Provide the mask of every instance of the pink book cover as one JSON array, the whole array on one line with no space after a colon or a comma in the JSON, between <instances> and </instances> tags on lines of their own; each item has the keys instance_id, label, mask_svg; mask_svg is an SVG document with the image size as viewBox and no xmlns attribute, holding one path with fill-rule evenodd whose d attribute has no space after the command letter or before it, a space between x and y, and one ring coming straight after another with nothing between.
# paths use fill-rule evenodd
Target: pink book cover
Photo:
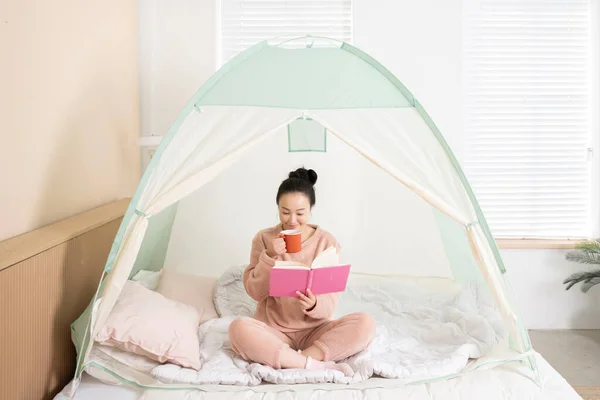
<instances>
[{"instance_id":1,"label":"pink book cover","mask_svg":"<svg viewBox=\"0 0 600 400\"><path fill-rule=\"evenodd\" d=\"M334 248L330 248L316 258L312 266L308 266L292 262L277 262L270 272L270 288L269 295L273 297L297 297L296 291L306 294L306 289L310 289L315 295L341 292L345 290L350 271L351 264L339 264L337 256Z\"/></svg>"}]
</instances>

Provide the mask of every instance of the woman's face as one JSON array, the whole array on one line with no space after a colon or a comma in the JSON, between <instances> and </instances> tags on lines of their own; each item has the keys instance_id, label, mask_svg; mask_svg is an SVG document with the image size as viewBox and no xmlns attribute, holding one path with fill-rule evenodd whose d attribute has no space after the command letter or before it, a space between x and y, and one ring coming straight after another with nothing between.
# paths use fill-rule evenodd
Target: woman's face
<instances>
[{"instance_id":1,"label":"woman's face","mask_svg":"<svg viewBox=\"0 0 600 400\"><path fill-rule=\"evenodd\" d=\"M288 193L281 196L279 200L279 216L284 230L299 230L304 231L309 221L310 211L310 202L307 196L302 193Z\"/></svg>"}]
</instances>

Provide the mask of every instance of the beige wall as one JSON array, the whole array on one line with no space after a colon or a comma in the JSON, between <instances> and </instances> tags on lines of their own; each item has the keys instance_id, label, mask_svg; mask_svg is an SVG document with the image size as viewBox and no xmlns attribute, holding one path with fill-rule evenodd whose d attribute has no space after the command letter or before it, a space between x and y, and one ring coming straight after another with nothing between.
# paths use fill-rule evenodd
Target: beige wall
<instances>
[{"instance_id":1,"label":"beige wall","mask_svg":"<svg viewBox=\"0 0 600 400\"><path fill-rule=\"evenodd\" d=\"M139 135L137 49L137 10L135 0L53 0L1 0L0 5L0 240L20 234L116 199L132 195L141 174L137 143Z\"/></svg>"}]
</instances>

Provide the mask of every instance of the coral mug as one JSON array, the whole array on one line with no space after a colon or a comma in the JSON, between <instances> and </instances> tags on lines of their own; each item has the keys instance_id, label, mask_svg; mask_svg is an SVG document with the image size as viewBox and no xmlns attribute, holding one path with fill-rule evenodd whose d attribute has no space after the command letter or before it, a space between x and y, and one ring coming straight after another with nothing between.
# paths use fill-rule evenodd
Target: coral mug
<instances>
[{"instance_id":1,"label":"coral mug","mask_svg":"<svg viewBox=\"0 0 600 400\"><path fill-rule=\"evenodd\" d=\"M301 232L296 230L285 230L281 232L281 234L286 244L286 253L296 253L300 251L302 247L301 236Z\"/></svg>"}]
</instances>

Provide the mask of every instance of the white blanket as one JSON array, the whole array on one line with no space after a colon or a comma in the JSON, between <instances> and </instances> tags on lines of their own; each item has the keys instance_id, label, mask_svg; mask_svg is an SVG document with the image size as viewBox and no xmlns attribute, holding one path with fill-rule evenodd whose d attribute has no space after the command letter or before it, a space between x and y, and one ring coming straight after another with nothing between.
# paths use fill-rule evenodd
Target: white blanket
<instances>
[{"instance_id":1,"label":"white blanket","mask_svg":"<svg viewBox=\"0 0 600 400\"><path fill-rule=\"evenodd\" d=\"M294 369L277 370L259 364L246 362L232 352L227 333L227 328L235 316L229 316L209 321L199 328L202 368L198 371L169 364L157 366L151 372L156 379L166 383L251 385L258 385L263 382L291 384L298 383L357 383L375 375L387 378L400 378L410 382L433 379L459 373L470 359L484 356L504 335L500 318L489 297L479 285L472 284L464 288L447 286L445 290L417 285L413 282L380 279L376 281L352 284L341 297L337 316L357 311L369 312L377 319L377 336L368 349L345 360L355 371L354 377L346 377L340 372L331 370L321 371Z\"/></svg>"}]
</instances>

